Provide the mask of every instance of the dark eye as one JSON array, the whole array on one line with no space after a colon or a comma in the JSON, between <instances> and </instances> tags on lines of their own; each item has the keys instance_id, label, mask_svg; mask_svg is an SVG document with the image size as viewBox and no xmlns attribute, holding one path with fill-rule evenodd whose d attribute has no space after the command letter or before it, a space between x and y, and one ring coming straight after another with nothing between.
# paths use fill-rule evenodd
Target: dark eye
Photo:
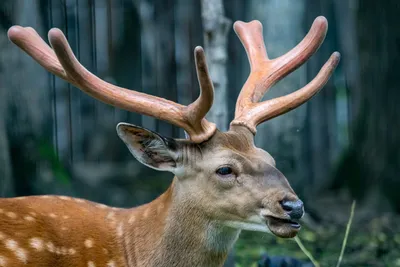
<instances>
[{"instance_id":1,"label":"dark eye","mask_svg":"<svg viewBox=\"0 0 400 267\"><path fill-rule=\"evenodd\" d=\"M219 175L223 176L227 175L232 174L233 171L232 170L230 167L222 167L218 169L217 169L216 173Z\"/></svg>"}]
</instances>

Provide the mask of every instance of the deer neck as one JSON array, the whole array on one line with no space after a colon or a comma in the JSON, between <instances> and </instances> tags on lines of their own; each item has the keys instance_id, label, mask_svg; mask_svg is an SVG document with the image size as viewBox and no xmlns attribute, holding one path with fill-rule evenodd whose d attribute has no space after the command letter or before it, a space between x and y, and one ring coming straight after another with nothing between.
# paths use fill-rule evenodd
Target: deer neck
<instances>
[{"instance_id":1,"label":"deer neck","mask_svg":"<svg viewBox=\"0 0 400 267\"><path fill-rule=\"evenodd\" d=\"M213 267L222 266L229 251L238 237L241 230L238 230L224 226L219 223L211 220L197 210L195 206L190 203L181 203L176 196L174 181L171 186L165 193L155 200L143 206L130 210L129 214L126 219L130 228L124 236L125 249L129 266L202 266ZM129 220L133 215L140 223L133 223L129 224Z\"/></svg>"}]
</instances>

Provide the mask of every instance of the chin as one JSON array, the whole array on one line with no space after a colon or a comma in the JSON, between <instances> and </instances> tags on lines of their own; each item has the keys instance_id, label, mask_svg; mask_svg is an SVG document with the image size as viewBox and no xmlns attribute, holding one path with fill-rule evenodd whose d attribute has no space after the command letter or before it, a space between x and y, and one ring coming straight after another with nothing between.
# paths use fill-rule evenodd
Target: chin
<instances>
[{"instance_id":1,"label":"chin","mask_svg":"<svg viewBox=\"0 0 400 267\"><path fill-rule=\"evenodd\" d=\"M272 217L268 217L266 223L271 233L279 237L284 238L292 238L296 236L300 230L301 229L301 225L296 221Z\"/></svg>"}]
</instances>

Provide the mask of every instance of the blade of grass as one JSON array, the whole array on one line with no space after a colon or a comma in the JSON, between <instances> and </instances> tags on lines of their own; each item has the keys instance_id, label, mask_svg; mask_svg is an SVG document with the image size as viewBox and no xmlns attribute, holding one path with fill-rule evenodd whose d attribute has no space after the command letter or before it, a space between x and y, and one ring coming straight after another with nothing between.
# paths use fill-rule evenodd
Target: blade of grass
<instances>
[{"instance_id":1,"label":"blade of grass","mask_svg":"<svg viewBox=\"0 0 400 267\"><path fill-rule=\"evenodd\" d=\"M355 205L356 207L356 201L353 201L351 208L351 210L349 220L346 227L346 230L340 254L336 267L340 267L343 257L347 242L348 237L350 230L350 229L354 215Z\"/></svg>"},{"instance_id":2,"label":"blade of grass","mask_svg":"<svg viewBox=\"0 0 400 267\"><path fill-rule=\"evenodd\" d=\"M299 247L303 252L310 260L314 265L316 267L320 267L320 265L317 260L313 257L311 253L307 250L298 236L297 235L294 239Z\"/></svg>"}]
</instances>

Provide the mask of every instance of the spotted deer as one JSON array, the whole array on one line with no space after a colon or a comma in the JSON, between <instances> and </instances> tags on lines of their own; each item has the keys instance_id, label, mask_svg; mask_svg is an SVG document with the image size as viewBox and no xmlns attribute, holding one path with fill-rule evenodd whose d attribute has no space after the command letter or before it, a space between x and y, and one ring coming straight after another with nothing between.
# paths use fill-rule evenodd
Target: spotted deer
<instances>
[{"instance_id":1,"label":"spotted deer","mask_svg":"<svg viewBox=\"0 0 400 267\"><path fill-rule=\"evenodd\" d=\"M81 199L64 196L36 196L0 199L0 266L116 267L153 266L222 266L227 255L242 230L269 232L279 237L290 238L295 236L300 228L299 220L304 214L303 203L294 192L285 177L276 167L272 156L253 144L257 125L292 110L307 101L323 87L338 64L340 55L335 51L312 81L300 89L290 94L260 103L264 93L277 82L307 61L323 42L327 29L327 20L319 16L304 39L288 53L275 59L269 59L264 45L261 22L257 21L246 23L237 20L233 27L246 51L252 71L238 96L234 118L227 133L219 131L214 123L207 121L204 117L213 104L213 84L208 72L204 51L201 47L196 47L194 51L197 74L201 92L197 100L186 106L157 97L115 86L100 79L83 67L75 57L63 33L58 29L50 29L48 36L51 47L46 44L32 28L13 26L8 33L9 39L50 72L72 84L91 96L110 105L164 120L185 130L189 139L174 139L165 137L144 128L125 123L117 124L117 133L137 160L153 169L172 172L175 176L167 191L150 203L131 209L115 208Z\"/></svg>"}]
</instances>

